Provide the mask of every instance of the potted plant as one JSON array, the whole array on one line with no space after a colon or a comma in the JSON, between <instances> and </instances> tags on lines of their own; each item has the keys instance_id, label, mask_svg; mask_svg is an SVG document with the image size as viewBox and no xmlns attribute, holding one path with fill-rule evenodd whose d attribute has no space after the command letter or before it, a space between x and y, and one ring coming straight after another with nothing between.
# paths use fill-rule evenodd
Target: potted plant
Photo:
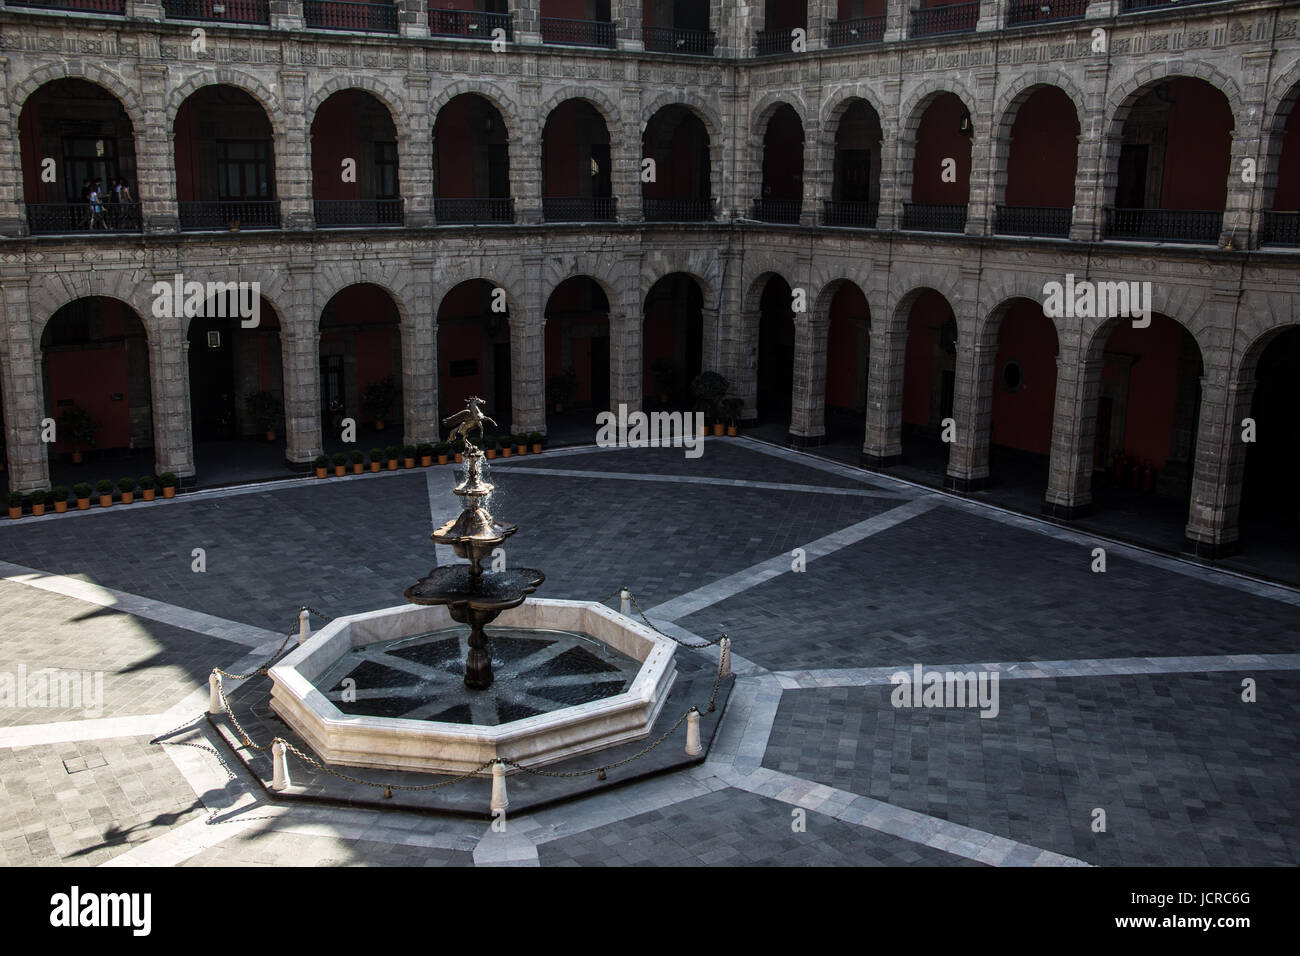
<instances>
[{"instance_id":1,"label":"potted plant","mask_svg":"<svg viewBox=\"0 0 1300 956\"><path fill-rule=\"evenodd\" d=\"M517 454L521 456L526 455L528 451L528 435L525 433L518 433L513 436L513 440L516 446Z\"/></svg>"},{"instance_id":2,"label":"potted plant","mask_svg":"<svg viewBox=\"0 0 1300 956\"><path fill-rule=\"evenodd\" d=\"M76 499L78 510L88 510L90 506L90 498L92 491L92 487L89 483L78 483L73 486L73 493Z\"/></svg>"},{"instance_id":3,"label":"potted plant","mask_svg":"<svg viewBox=\"0 0 1300 956\"><path fill-rule=\"evenodd\" d=\"M381 464L384 458L384 449L378 447L374 447L369 450L369 463L371 472L377 472L381 469Z\"/></svg>"},{"instance_id":4,"label":"potted plant","mask_svg":"<svg viewBox=\"0 0 1300 956\"><path fill-rule=\"evenodd\" d=\"M502 456L507 458L512 456L513 452L513 436L507 433L500 436L501 450Z\"/></svg>"},{"instance_id":5,"label":"potted plant","mask_svg":"<svg viewBox=\"0 0 1300 956\"><path fill-rule=\"evenodd\" d=\"M365 460L365 455L357 448L350 452L350 457L353 468L353 473L358 475L363 473Z\"/></svg>"},{"instance_id":6,"label":"potted plant","mask_svg":"<svg viewBox=\"0 0 1300 956\"><path fill-rule=\"evenodd\" d=\"M55 486L52 490L51 494L55 513L66 513L68 505L69 489L65 486Z\"/></svg>"},{"instance_id":7,"label":"potted plant","mask_svg":"<svg viewBox=\"0 0 1300 956\"><path fill-rule=\"evenodd\" d=\"M45 500L48 493L43 490L39 490L29 493L26 497L26 502L30 507L31 514L35 517L42 516L45 512Z\"/></svg>"},{"instance_id":8,"label":"potted plant","mask_svg":"<svg viewBox=\"0 0 1300 956\"><path fill-rule=\"evenodd\" d=\"M342 477L345 473L347 459L347 455L341 451L332 455L331 459L334 469L334 473L336 477Z\"/></svg>"},{"instance_id":9,"label":"potted plant","mask_svg":"<svg viewBox=\"0 0 1300 956\"><path fill-rule=\"evenodd\" d=\"M417 451L416 446L412 444L406 444L402 447L403 463L403 467L408 470L414 468Z\"/></svg>"},{"instance_id":10,"label":"potted plant","mask_svg":"<svg viewBox=\"0 0 1300 956\"><path fill-rule=\"evenodd\" d=\"M723 435L724 427L719 418L719 404L729 390L729 384L725 378L713 371L704 371L691 382L691 391L693 396L713 420L713 435L718 436Z\"/></svg>"},{"instance_id":11,"label":"potted plant","mask_svg":"<svg viewBox=\"0 0 1300 956\"><path fill-rule=\"evenodd\" d=\"M674 360L665 357L661 357L654 360L651 366L651 370L655 380L659 395L659 399L662 404L667 404L672 396L680 388L681 368Z\"/></svg>"},{"instance_id":12,"label":"potted plant","mask_svg":"<svg viewBox=\"0 0 1300 956\"><path fill-rule=\"evenodd\" d=\"M570 401L578 386L578 378L573 369L569 368L548 378L546 386L547 401L554 406L555 413L562 413L566 403Z\"/></svg>"},{"instance_id":13,"label":"potted plant","mask_svg":"<svg viewBox=\"0 0 1300 956\"><path fill-rule=\"evenodd\" d=\"M531 446L532 454L540 454L542 450L542 446L543 436L537 432L533 432L528 435L528 441Z\"/></svg>"},{"instance_id":14,"label":"potted plant","mask_svg":"<svg viewBox=\"0 0 1300 956\"><path fill-rule=\"evenodd\" d=\"M498 437L493 434L484 434L482 441L483 449L488 459L491 460L496 458L499 441Z\"/></svg>"},{"instance_id":15,"label":"potted plant","mask_svg":"<svg viewBox=\"0 0 1300 956\"><path fill-rule=\"evenodd\" d=\"M439 442L434 447L434 454L436 455L438 464L443 465L447 464L450 448L449 444L445 442Z\"/></svg>"},{"instance_id":16,"label":"potted plant","mask_svg":"<svg viewBox=\"0 0 1300 956\"><path fill-rule=\"evenodd\" d=\"M73 445L72 461L75 465L83 462L83 448L93 447L95 443L95 435L103 426L93 418L87 410L78 405L74 404L64 409L58 420L58 429L63 438Z\"/></svg>"},{"instance_id":17,"label":"potted plant","mask_svg":"<svg viewBox=\"0 0 1300 956\"><path fill-rule=\"evenodd\" d=\"M263 431L268 442L276 441L276 428L282 408L280 400L272 393L268 391L254 391L248 393L245 397L246 408L248 413L258 430Z\"/></svg>"},{"instance_id":18,"label":"potted plant","mask_svg":"<svg viewBox=\"0 0 1300 956\"><path fill-rule=\"evenodd\" d=\"M426 442L422 442L417 447L417 451L420 461L421 467L430 467L432 463L433 449L433 444Z\"/></svg>"},{"instance_id":19,"label":"potted plant","mask_svg":"<svg viewBox=\"0 0 1300 956\"><path fill-rule=\"evenodd\" d=\"M401 450L398 445L388 445L384 450L387 470L397 470L398 466L398 461Z\"/></svg>"},{"instance_id":20,"label":"potted plant","mask_svg":"<svg viewBox=\"0 0 1300 956\"><path fill-rule=\"evenodd\" d=\"M329 459L326 455L322 454L317 456L314 463L315 467L316 477L324 479L327 475L327 470L329 463Z\"/></svg>"},{"instance_id":21,"label":"potted plant","mask_svg":"<svg viewBox=\"0 0 1300 956\"><path fill-rule=\"evenodd\" d=\"M169 499L174 497L175 491L176 477L174 473L166 472L159 475L159 484L163 491L164 498Z\"/></svg>"},{"instance_id":22,"label":"potted plant","mask_svg":"<svg viewBox=\"0 0 1300 956\"><path fill-rule=\"evenodd\" d=\"M362 403L368 415L373 421L376 430L384 430L386 418L396 400L397 392L392 375L388 375L375 382L370 383L366 388L363 394Z\"/></svg>"},{"instance_id":23,"label":"potted plant","mask_svg":"<svg viewBox=\"0 0 1300 956\"><path fill-rule=\"evenodd\" d=\"M21 518L23 511L24 496L23 493L14 491L9 493L9 499L8 511L10 519L16 519Z\"/></svg>"},{"instance_id":24,"label":"potted plant","mask_svg":"<svg viewBox=\"0 0 1300 956\"><path fill-rule=\"evenodd\" d=\"M457 438L452 444L454 459L454 463L459 464L463 462L464 440L461 438Z\"/></svg>"},{"instance_id":25,"label":"potted plant","mask_svg":"<svg viewBox=\"0 0 1300 956\"><path fill-rule=\"evenodd\" d=\"M721 403L723 415L728 421L727 432L730 437L738 434L738 423L743 410L743 400L736 396L730 396L723 399Z\"/></svg>"},{"instance_id":26,"label":"potted plant","mask_svg":"<svg viewBox=\"0 0 1300 956\"><path fill-rule=\"evenodd\" d=\"M107 508L111 506L113 502L113 496L114 482L109 479L102 479L96 483L96 488L99 498L99 503L101 508Z\"/></svg>"},{"instance_id":27,"label":"potted plant","mask_svg":"<svg viewBox=\"0 0 1300 956\"><path fill-rule=\"evenodd\" d=\"M117 487L121 494L121 502L124 504L131 504L134 500L134 493L137 483L135 477L123 477L118 480Z\"/></svg>"},{"instance_id":28,"label":"potted plant","mask_svg":"<svg viewBox=\"0 0 1300 956\"><path fill-rule=\"evenodd\" d=\"M141 476L138 480L138 484L141 490L143 501L149 502L154 500L155 494L153 476Z\"/></svg>"}]
</instances>

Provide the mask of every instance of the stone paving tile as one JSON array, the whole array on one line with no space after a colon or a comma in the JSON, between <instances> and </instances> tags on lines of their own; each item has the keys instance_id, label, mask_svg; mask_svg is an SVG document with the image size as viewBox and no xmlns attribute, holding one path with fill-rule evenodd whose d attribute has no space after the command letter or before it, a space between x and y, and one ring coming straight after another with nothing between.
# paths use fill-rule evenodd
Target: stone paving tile
<instances>
[{"instance_id":1,"label":"stone paving tile","mask_svg":"<svg viewBox=\"0 0 1300 956\"><path fill-rule=\"evenodd\" d=\"M73 706L49 706L0 707L0 727L92 718L146 715L164 711L203 683L212 666L239 657L243 650L231 643L19 584L0 580L0 671L18 678L22 664L30 681L44 667L61 671L102 672L102 706L94 709L83 691L95 687L78 681L80 701L65 699L60 702Z\"/></svg>"},{"instance_id":2,"label":"stone paving tile","mask_svg":"<svg viewBox=\"0 0 1300 956\"><path fill-rule=\"evenodd\" d=\"M1296 607L1111 555L1105 575L1090 572L1091 550L942 506L808 565L806 573L787 573L677 622L698 633L729 632L737 653L773 670L980 662L1247 653L1280 653L1300 650Z\"/></svg>"},{"instance_id":3,"label":"stone paving tile","mask_svg":"<svg viewBox=\"0 0 1300 956\"><path fill-rule=\"evenodd\" d=\"M1100 865L1271 865L1300 863L1300 740L1300 673L1254 672L1001 681L999 717L983 720L975 709L894 709L889 686L789 691L783 695L763 762L768 767ZM1244 675L1258 681L1258 703L1243 703L1239 697ZM1093 809L1100 807L1107 813L1107 832L1092 833Z\"/></svg>"},{"instance_id":4,"label":"stone paving tile","mask_svg":"<svg viewBox=\"0 0 1300 956\"><path fill-rule=\"evenodd\" d=\"M98 865L135 845L151 839L206 812L161 746L150 745L146 737L6 749L0 749L0 856L0 865Z\"/></svg>"},{"instance_id":5,"label":"stone paving tile","mask_svg":"<svg viewBox=\"0 0 1300 956\"><path fill-rule=\"evenodd\" d=\"M0 528L0 550L8 561L45 571L84 577L107 586L278 631L291 627L295 608L306 603L334 616L402 604L402 592L434 565L428 492L424 471L406 474L184 502L159 508ZM518 524L522 530L505 545L509 565L541 567L548 579L537 595L599 600L627 583L645 608L887 509L894 500L687 485L631 490L619 482L541 476L515 470L493 496L491 507L496 518ZM191 571L191 550L206 548L206 573Z\"/></svg>"},{"instance_id":6,"label":"stone paving tile","mask_svg":"<svg viewBox=\"0 0 1300 956\"><path fill-rule=\"evenodd\" d=\"M393 867L443 866L473 866L472 852L327 835L306 834L254 828L206 849L181 865L189 867L234 867L257 866L318 867L380 866Z\"/></svg>"},{"instance_id":7,"label":"stone paving tile","mask_svg":"<svg viewBox=\"0 0 1300 956\"><path fill-rule=\"evenodd\" d=\"M792 807L780 801L728 787L709 794L539 845L539 859L542 866L822 866L979 865L968 860L893 836L853 826L815 811L806 812L806 833L792 832Z\"/></svg>"}]
</instances>

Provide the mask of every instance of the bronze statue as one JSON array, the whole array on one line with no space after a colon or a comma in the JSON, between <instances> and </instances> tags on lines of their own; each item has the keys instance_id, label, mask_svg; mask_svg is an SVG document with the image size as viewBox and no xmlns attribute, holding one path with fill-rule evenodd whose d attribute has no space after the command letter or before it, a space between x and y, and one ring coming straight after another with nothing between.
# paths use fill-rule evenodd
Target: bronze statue
<instances>
[{"instance_id":1,"label":"bronze statue","mask_svg":"<svg viewBox=\"0 0 1300 956\"><path fill-rule=\"evenodd\" d=\"M482 407L484 400L475 396L471 396L466 399L467 408L444 420L443 425L454 426L448 438L448 442L453 442L458 438L463 439L466 444L471 444L468 435L477 427L481 439L483 435L483 422L487 421L497 428L497 422L482 413Z\"/></svg>"}]
</instances>

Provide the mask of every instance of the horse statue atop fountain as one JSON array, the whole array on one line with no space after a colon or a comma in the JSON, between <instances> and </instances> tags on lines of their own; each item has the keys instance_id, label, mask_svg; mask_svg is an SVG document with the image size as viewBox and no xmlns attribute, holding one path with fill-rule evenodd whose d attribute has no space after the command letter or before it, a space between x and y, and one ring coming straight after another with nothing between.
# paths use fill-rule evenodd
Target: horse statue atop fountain
<instances>
[{"instance_id":1,"label":"horse statue atop fountain","mask_svg":"<svg viewBox=\"0 0 1300 956\"><path fill-rule=\"evenodd\" d=\"M471 396L466 399L467 408L443 420L443 425L454 426L448 438L448 442L453 442L458 438L462 439L468 445L472 445L468 435L475 429L479 430L481 440L483 433L483 421L489 422L496 428L497 422L482 413L482 407L484 400L475 396Z\"/></svg>"}]
</instances>

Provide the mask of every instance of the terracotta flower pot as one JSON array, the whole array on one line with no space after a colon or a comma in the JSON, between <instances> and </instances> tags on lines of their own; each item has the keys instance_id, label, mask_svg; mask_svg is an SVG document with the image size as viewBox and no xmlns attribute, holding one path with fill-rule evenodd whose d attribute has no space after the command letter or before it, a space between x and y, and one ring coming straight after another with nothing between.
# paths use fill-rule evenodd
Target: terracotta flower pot
<instances>
[{"instance_id":1,"label":"terracotta flower pot","mask_svg":"<svg viewBox=\"0 0 1300 956\"><path fill-rule=\"evenodd\" d=\"M149 502L154 500L155 496L155 490L152 488L142 489L142 496L144 501Z\"/></svg>"},{"instance_id":2,"label":"terracotta flower pot","mask_svg":"<svg viewBox=\"0 0 1300 956\"><path fill-rule=\"evenodd\" d=\"M56 501L54 504L55 513L64 513L67 511L68 503L65 499L64 501Z\"/></svg>"},{"instance_id":3,"label":"terracotta flower pot","mask_svg":"<svg viewBox=\"0 0 1300 956\"><path fill-rule=\"evenodd\" d=\"M76 501L78 510L88 510L90 507L90 498L78 498Z\"/></svg>"},{"instance_id":4,"label":"terracotta flower pot","mask_svg":"<svg viewBox=\"0 0 1300 956\"><path fill-rule=\"evenodd\" d=\"M398 466L398 462L397 459L387 459L387 470L397 470Z\"/></svg>"},{"instance_id":5,"label":"terracotta flower pot","mask_svg":"<svg viewBox=\"0 0 1300 956\"><path fill-rule=\"evenodd\" d=\"M42 502L32 504L32 515L37 517L45 515L45 504Z\"/></svg>"},{"instance_id":6,"label":"terracotta flower pot","mask_svg":"<svg viewBox=\"0 0 1300 956\"><path fill-rule=\"evenodd\" d=\"M376 431L381 431L385 430L385 421L381 419L377 419L374 423L374 427Z\"/></svg>"},{"instance_id":7,"label":"terracotta flower pot","mask_svg":"<svg viewBox=\"0 0 1300 956\"><path fill-rule=\"evenodd\" d=\"M723 435L725 429L723 423L714 423L712 427L714 437L719 437Z\"/></svg>"},{"instance_id":8,"label":"terracotta flower pot","mask_svg":"<svg viewBox=\"0 0 1300 956\"><path fill-rule=\"evenodd\" d=\"M438 465L446 465L448 461L448 456L444 454L437 455Z\"/></svg>"},{"instance_id":9,"label":"terracotta flower pot","mask_svg":"<svg viewBox=\"0 0 1300 956\"><path fill-rule=\"evenodd\" d=\"M275 430L268 429L265 434L265 439L268 443L276 441L276 434Z\"/></svg>"},{"instance_id":10,"label":"terracotta flower pot","mask_svg":"<svg viewBox=\"0 0 1300 956\"><path fill-rule=\"evenodd\" d=\"M463 454L458 452L454 454L454 462L457 464L463 463Z\"/></svg>"},{"instance_id":11,"label":"terracotta flower pot","mask_svg":"<svg viewBox=\"0 0 1300 956\"><path fill-rule=\"evenodd\" d=\"M112 506L113 499L111 494L105 495L101 494L99 497L99 503L101 508L107 508Z\"/></svg>"},{"instance_id":12,"label":"terracotta flower pot","mask_svg":"<svg viewBox=\"0 0 1300 956\"><path fill-rule=\"evenodd\" d=\"M355 462L353 464L353 473L358 475L363 473L363 463Z\"/></svg>"},{"instance_id":13,"label":"terracotta flower pot","mask_svg":"<svg viewBox=\"0 0 1300 956\"><path fill-rule=\"evenodd\" d=\"M22 515L22 506L8 508L9 519L19 519Z\"/></svg>"},{"instance_id":14,"label":"terracotta flower pot","mask_svg":"<svg viewBox=\"0 0 1300 956\"><path fill-rule=\"evenodd\" d=\"M522 456L527 454L528 446L525 444L521 444L517 446L517 454Z\"/></svg>"},{"instance_id":15,"label":"terracotta flower pot","mask_svg":"<svg viewBox=\"0 0 1300 956\"><path fill-rule=\"evenodd\" d=\"M501 448L502 456L507 458L512 456L512 448L508 446Z\"/></svg>"},{"instance_id":16,"label":"terracotta flower pot","mask_svg":"<svg viewBox=\"0 0 1300 956\"><path fill-rule=\"evenodd\" d=\"M121 492L121 503L126 504L131 504L134 500L134 492Z\"/></svg>"},{"instance_id":17,"label":"terracotta flower pot","mask_svg":"<svg viewBox=\"0 0 1300 956\"><path fill-rule=\"evenodd\" d=\"M324 467L317 467L315 470L317 478L322 479L327 476L327 469Z\"/></svg>"},{"instance_id":18,"label":"terracotta flower pot","mask_svg":"<svg viewBox=\"0 0 1300 956\"><path fill-rule=\"evenodd\" d=\"M346 465L335 465L334 468L335 476L341 477L345 475Z\"/></svg>"},{"instance_id":19,"label":"terracotta flower pot","mask_svg":"<svg viewBox=\"0 0 1300 956\"><path fill-rule=\"evenodd\" d=\"M175 494L175 490L174 486L165 486L162 490L165 499L169 499L173 498Z\"/></svg>"},{"instance_id":20,"label":"terracotta flower pot","mask_svg":"<svg viewBox=\"0 0 1300 956\"><path fill-rule=\"evenodd\" d=\"M406 469L413 469L415 466L415 460L412 458L403 458L403 467Z\"/></svg>"},{"instance_id":21,"label":"terracotta flower pot","mask_svg":"<svg viewBox=\"0 0 1300 956\"><path fill-rule=\"evenodd\" d=\"M559 414L564 412L564 407L563 403L558 403L558 401L555 405L555 413Z\"/></svg>"},{"instance_id":22,"label":"terracotta flower pot","mask_svg":"<svg viewBox=\"0 0 1300 956\"><path fill-rule=\"evenodd\" d=\"M486 450L486 457L490 460L496 459L497 451L495 448L490 448Z\"/></svg>"},{"instance_id":23,"label":"terracotta flower pot","mask_svg":"<svg viewBox=\"0 0 1300 956\"><path fill-rule=\"evenodd\" d=\"M72 453L72 464L81 464L83 461L83 453L79 450L74 450Z\"/></svg>"},{"instance_id":24,"label":"terracotta flower pot","mask_svg":"<svg viewBox=\"0 0 1300 956\"><path fill-rule=\"evenodd\" d=\"M532 454L540 454L542 451L542 447L541 443L533 443L532 448Z\"/></svg>"},{"instance_id":25,"label":"terracotta flower pot","mask_svg":"<svg viewBox=\"0 0 1300 956\"><path fill-rule=\"evenodd\" d=\"M420 459L420 463L421 467L430 467L432 464L432 455L423 455Z\"/></svg>"},{"instance_id":26,"label":"terracotta flower pot","mask_svg":"<svg viewBox=\"0 0 1300 956\"><path fill-rule=\"evenodd\" d=\"M378 461L370 461L370 472L378 472L381 467L381 463Z\"/></svg>"},{"instance_id":27,"label":"terracotta flower pot","mask_svg":"<svg viewBox=\"0 0 1300 956\"><path fill-rule=\"evenodd\" d=\"M738 436L738 430L737 426L733 425L729 425L727 429L727 435L733 437Z\"/></svg>"}]
</instances>

